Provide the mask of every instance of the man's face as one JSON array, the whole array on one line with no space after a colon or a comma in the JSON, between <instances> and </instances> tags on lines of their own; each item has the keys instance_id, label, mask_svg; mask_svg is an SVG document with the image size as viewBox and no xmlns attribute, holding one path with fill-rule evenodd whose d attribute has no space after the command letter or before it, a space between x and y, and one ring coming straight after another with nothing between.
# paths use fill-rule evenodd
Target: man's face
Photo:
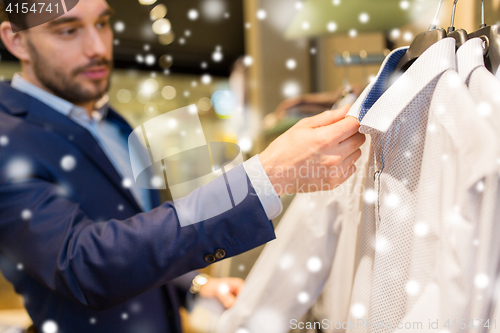
<instances>
[{"instance_id":1,"label":"man's face","mask_svg":"<svg viewBox=\"0 0 500 333\"><path fill-rule=\"evenodd\" d=\"M111 10L105 0L82 0L68 13L52 21L26 31L27 42L31 60L30 65L35 75L42 84L56 95L75 104L82 104L97 100L108 91L110 74L113 66L113 33L109 22Z\"/></svg>"}]
</instances>

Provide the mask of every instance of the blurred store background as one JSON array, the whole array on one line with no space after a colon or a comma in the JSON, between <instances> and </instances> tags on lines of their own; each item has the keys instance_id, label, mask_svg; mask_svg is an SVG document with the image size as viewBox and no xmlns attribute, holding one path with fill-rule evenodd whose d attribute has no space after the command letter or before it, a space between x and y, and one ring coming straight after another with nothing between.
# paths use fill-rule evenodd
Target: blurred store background
<instances>
[{"instance_id":1,"label":"blurred store background","mask_svg":"<svg viewBox=\"0 0 500 333\"><path fill-rule=\"evenodd\" d=\"M112 23L115 34L115 69L109 94L111 105L135 127L156 116L192 104L197 106L207 142L224 141L238 143L246 158L258 153L272 140L303 117L315 114L327 109L350 91L358 92L374 78L385 56L396 47L410 44L417 34L427 29L432 21L438 1L434 0L117 0L107 0L116 11ZM15 294L11 286L2 278L0 282L0 329L12 325L27 327L31 322L23 309L23 298ZM213 276L235 276L245 278L262 249L257 249L211 266L206 271ZM480 26L480 0L459 0L454 26L472 31ZM192 313L183 315L187 333L209 332L217 317L206 307L197 307ZM9 80L21 67L0 43L0 80ZM490 24L498 23L500 0L486 0L486 22ZM450 23L452 0L446 0L440 13L438 24L446 28ZM285 209L292 197L282 196ZM165 190L164 198L169 199L169 193ZM272 222L278 225L279 218Z\"/></svg>"}]
</instances>

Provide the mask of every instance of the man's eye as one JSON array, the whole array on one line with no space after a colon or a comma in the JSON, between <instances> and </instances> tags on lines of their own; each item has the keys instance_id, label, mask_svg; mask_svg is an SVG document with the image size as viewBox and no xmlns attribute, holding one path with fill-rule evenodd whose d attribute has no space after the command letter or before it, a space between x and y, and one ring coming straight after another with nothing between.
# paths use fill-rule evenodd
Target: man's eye
<instances>
[{"instance_id":1,"label":"man's eye","mask_svg":"<svg viewBox=\"0 0 500 333\"><path fill-rule=\"evenodd\" d=\"M76 31L76 29L72 29L74 28L70 29L65 29L60 31L59 34L63 36L68 36L73 35Z\"/></svg>"},{"instance_id":2,"label":"man's eye","mask_svg":"<svg viewBox=\"0 0 500 333\"><path fill-rule=\"evenodd\" d=\"M104 21L104 22L97 23L97 28L101 29L106 27L109 23L108 21Z\"/></svg>"}]
</instances>

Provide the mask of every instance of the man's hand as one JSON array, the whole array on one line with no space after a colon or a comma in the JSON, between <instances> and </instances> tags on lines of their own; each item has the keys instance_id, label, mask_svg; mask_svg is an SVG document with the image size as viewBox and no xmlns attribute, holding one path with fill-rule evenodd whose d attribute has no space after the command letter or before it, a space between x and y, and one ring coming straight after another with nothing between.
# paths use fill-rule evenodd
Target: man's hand
<instances>
[{"instance_id":1,"label":"man's hand","mask_svg":"<svg viewBox=\"0 0 500 333\"><path fill-rule=\"evenodd\" d=\"M346 106L337 110L324 112L316 116L302 119L294 126L271 143L267 149L258 156L272 184L278 195L329 190L336 188L352 175L356 169L354 165L361 155L360 147L365 141L365 135L358 132L359 126L357 119L350 117L345 117L350 107Z\"/></svg>"},{"instance_id":2,"label":"man's hand","mask_svg":"<svg viewBox=\"0 0 500 333\"><path fill-rule=\"evenodd\" d=\"M207 284L200 288L199 294L200 296L210 298L216 298L223 304L226 309L231 307L234 303L238 294L244 286L244 281L239 278L209 278Z\"/></svg>"}]
</instances>

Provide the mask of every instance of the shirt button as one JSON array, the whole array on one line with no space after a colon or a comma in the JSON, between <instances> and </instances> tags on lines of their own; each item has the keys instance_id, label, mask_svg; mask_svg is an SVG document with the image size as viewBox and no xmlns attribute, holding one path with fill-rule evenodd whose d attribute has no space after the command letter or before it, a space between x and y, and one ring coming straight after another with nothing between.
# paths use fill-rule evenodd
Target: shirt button
<instances>
[{"instance_id":1,"label":"shirt button","mask_svg":"<svg viewBox=\"0 0 500 333\"><path fill-rule=\"evenodd\" d=\"M215 258L219 260L224 258L226 254L226 253L223 249L219 249L217 250L216 250L215 254Z\"/></svg>"},{"instance_id":2,"label":"shirt button","mask_svg":"<svg viewBox=\"0 0 500 333\"><path fill-rule=\"evenodd\" d=\"M208 254L204 256L204 260L205 262L210 264L215 262L216 259L214 255L212 254Z\"/></svg>"}]
</instances>

